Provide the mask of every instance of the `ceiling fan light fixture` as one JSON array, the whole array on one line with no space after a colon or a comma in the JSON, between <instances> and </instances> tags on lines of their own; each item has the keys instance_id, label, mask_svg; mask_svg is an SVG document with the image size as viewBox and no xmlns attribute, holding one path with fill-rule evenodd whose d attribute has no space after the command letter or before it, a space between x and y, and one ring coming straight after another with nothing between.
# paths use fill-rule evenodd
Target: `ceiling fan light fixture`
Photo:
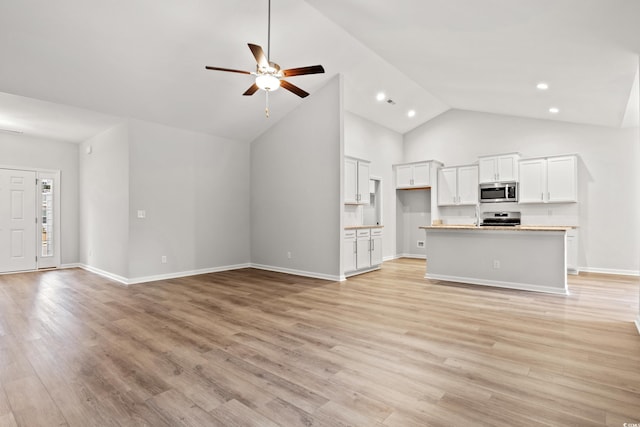
<instances>
[{"instance_id":1,"label":"ceiling fan light fixture","mask_svg":"<svg viewBox=\"0 0 640 427\"><path fill-rule=\"evenodd\" d=\"M280 86L280 79L272 75L267 74L257 76L255 82L258 87L263 90L268 91L273 91L277 90Z\"/></svg>"}]
</instances>

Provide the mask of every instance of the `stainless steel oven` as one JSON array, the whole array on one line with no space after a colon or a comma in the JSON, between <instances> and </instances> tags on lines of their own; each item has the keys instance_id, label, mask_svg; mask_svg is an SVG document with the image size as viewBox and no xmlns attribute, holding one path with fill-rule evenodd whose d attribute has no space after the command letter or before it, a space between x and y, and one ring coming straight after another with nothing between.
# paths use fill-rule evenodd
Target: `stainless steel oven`
<instances>
[{"instance_id":1,"label":"stainless steel oven","mask_svg":"<svg viewBox=\"0 0 640 427\"><path fill-rule=\"evenodd\" d=\"M494 183L480 184L479 191L479 202L484 203L507 202L518 202L518 187L516 182L510 182L502 183Z\"/></svg>"}]
</instances>

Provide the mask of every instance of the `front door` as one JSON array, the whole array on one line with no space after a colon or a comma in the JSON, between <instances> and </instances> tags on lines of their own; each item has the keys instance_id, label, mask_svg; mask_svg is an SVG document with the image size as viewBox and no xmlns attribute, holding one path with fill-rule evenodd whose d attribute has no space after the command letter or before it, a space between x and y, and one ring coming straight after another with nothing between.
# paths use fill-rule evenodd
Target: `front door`
<instances>
[{"instance_id":1,"label":"front door","mask_svg":"<svg viewBox=\"0 0 640 427\"><path fill-rule=\"evenodd\" d=\"M36 172L18 170L0 169L0 272L11 272L37 269L36 257Z\"/></svg>"}]
</instances>

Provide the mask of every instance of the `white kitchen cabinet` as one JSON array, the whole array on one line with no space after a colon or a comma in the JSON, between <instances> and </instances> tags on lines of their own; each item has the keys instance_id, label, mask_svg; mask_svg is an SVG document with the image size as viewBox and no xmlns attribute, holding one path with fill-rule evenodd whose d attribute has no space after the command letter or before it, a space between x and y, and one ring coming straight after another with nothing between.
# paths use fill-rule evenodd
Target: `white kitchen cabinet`
<instances>
[{"instance_id":1,"label":"white kitchen cabinet","mask_svg":"<svg viewBox=\"0 0 640 427\"><path fill-rule=\"evenodd\" d=\"M518 181L518 165L519 155L515 153L500 155L479 157L479 183L508 182Z\"/></svg>"},{"instance_id":2,"label":"white kitchen cabinet","mask_svg":"<svg viewBox=\"0 0 640 427\"><path fill-rule=\"evenodd\" d=\"M351 275L370 271L378 268L382 263L382 244L383 232L382 228L377 227L375 228L362 228L345 230L343 234L343 269L346 275Z\"/></svg>"},{"instance_id":3,"label":"white kitchen cabinet","mask_svg":"<svg viewBox=\"0 0 640 427\"><path fill-rule=\"evenodd\" d=\"M383 230L378 228L379 229L371 229L371 249L370 253L371 257L371 261L370 262L371 266L377 266L382 264L382 242Z\"/></svg>"},{"instance_id":4,"label":"white kitchen cabinet","mask_svg":"<svg viewBox=\"0 0 640 427\"><path fill-rule=\"evenodd\" d=\"M371 266L371 253L370 255L371 247L371 241L370 229L358 229L357 232L357 244L356 265L356 269L360 269L367 268Z\"/></svg>"},{"instance_id":5,"label":"white kitchen cabinet","mask_svg":"<svg viewBox=\"0 0 640 427\"><path fill-rule=\"evenodd\" d=\"M569 274L575 275L579 274L578 261L578 233L576 229L572 229L567 231L567 237L566 235L567 243L566 247L567 255L567 270Z\"/></svg>"},{"instance_id":6,"label":"white kitchen cabinet","mask_svg":"<svg viewBox=\"0 0 640 427\"><path fill-rule=\"evenodd\" d=\"M345 157L344 164L344 199L345 203L354 204L369 204L369 186L370 162L363 160L349 157Z\"/></svg>"},{"instance_id":7,"label":"white kitchen cabinet","mask_svg":"<svg viewBox=\"0 0 640 427\"><path fill-rule=\"evenodd\" d=\"M343 234L343 268L345 272L350 271L356 270L356 255L357 251L356 230L345 230Z\"/></svg>"},{"instance_id":8,"label":"white kitchen cabinet","mask_svg":"<svg viewBox=\"0 0 640 427\"><path fill-rule=\"evenodd\" d=\"M396 188L427 187L431 185L430 173L431 173L432 162L428 161L421 162L396 165Z\"/></svg>"},{"instance_id":9,"label":"white kitchen cabinet","mask_svg":"<svg viewBox=\"0 0 640 427\"><path fill-rule=\"evenodd\" d=\"M465 166L442 168L438 170L438 206L457 205L474 205L478 203L478 166L474 165Z\"/></svg>"},{"instance_id":10,"label":"white kitchen cabinet","mask_svg":"<svg viewBox=\"0 0 640 427\"><path fill-rule=\"evenodd\" d=\"M560 156L547 158L529 159L520 162L519 203L548 203L577 202L577 157L572 155L570 156Z\"/></svg>"}]
</instances>

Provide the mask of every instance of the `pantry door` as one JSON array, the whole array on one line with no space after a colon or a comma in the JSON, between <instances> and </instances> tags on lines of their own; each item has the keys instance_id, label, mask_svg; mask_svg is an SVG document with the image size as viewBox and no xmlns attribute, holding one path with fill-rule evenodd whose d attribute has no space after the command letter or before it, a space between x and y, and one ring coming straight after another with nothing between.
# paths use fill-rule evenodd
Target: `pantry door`
<instances>
[{"instance_id":1,"label":"pantry door","mask_svg":"<svg viewBox=\"0 0 640 427\"><path fill-rule=\"evenodd\" d=\"M0 169L0 272L11 272L37 269L36 254L36 172L6 169Z\"/></svg>"}]
</instances>

